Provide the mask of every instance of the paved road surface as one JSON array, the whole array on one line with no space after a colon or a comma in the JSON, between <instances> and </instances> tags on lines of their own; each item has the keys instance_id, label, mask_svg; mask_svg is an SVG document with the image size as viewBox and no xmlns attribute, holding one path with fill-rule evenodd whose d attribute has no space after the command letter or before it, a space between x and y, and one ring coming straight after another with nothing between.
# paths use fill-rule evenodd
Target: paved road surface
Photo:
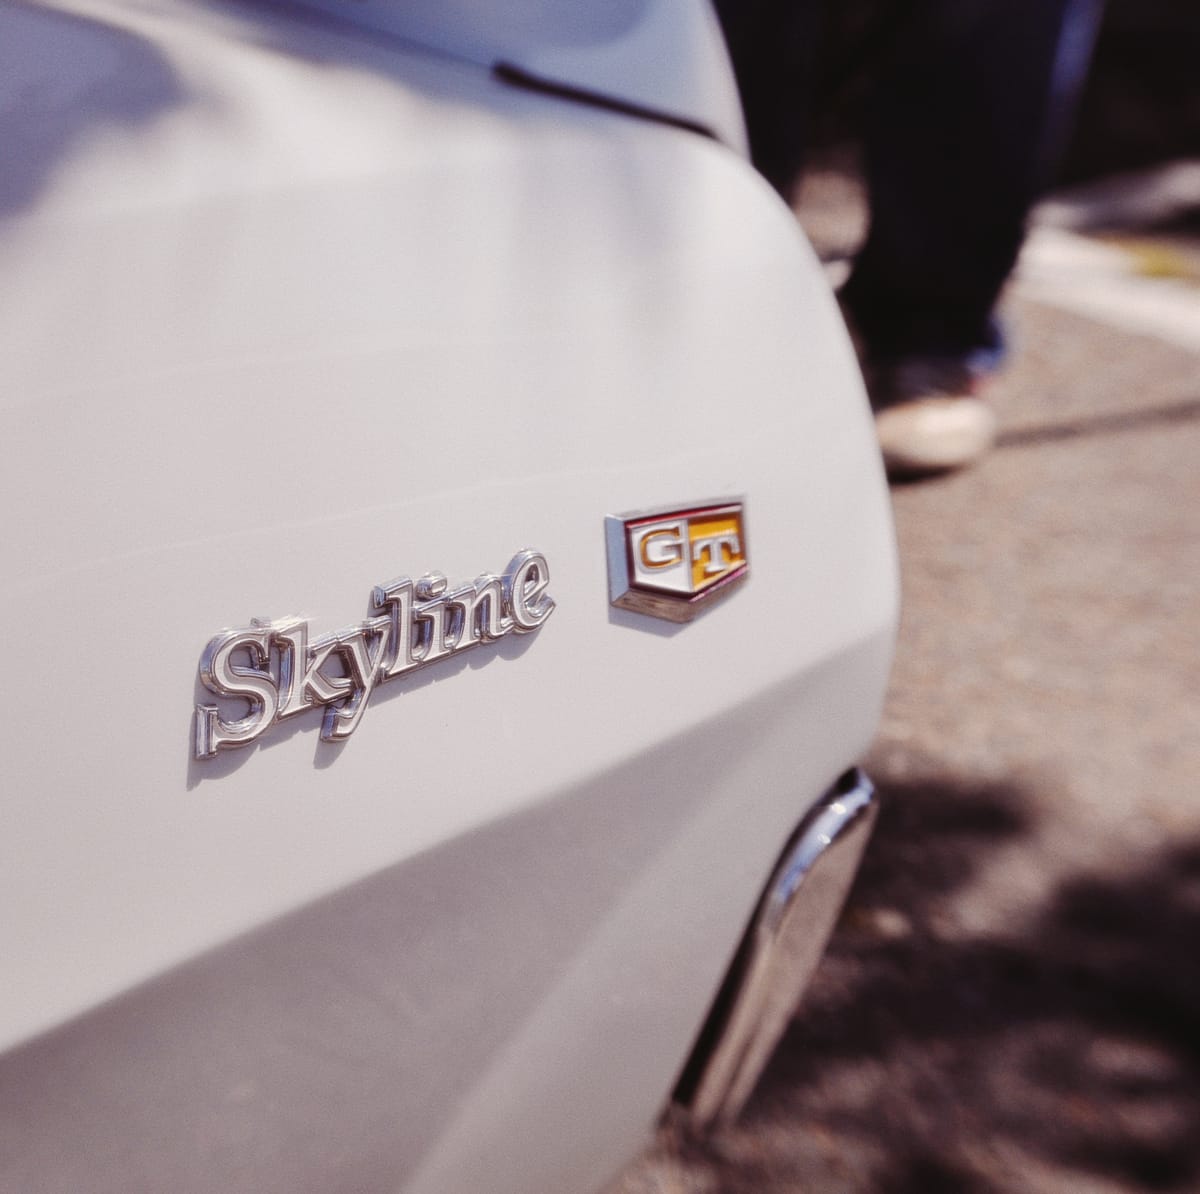
<instances>
[{"instance_id":1,"label":"paved road surface","mask_svg":"<svg viewBox=\"0 0 1200 1194\"><path fill-rule=\"evenodd\" d=\"M887 801L865 868L818 980L742 1120L702 1151L664 1140L615 1187L622 1194L1065 1194L1200 1190L1200 429L1200 349L1135 319L1122 331L1121 307L1084 317L1029 269L1008 302L1021 352L995 394L1003 432L996 452L973 472L893 490L904 573L904 622L887 710L869 766ZM1169 280L1186 302L1190 284L1200 321L1200 285L1183 270Z\"/></svg>"}]
</instances>

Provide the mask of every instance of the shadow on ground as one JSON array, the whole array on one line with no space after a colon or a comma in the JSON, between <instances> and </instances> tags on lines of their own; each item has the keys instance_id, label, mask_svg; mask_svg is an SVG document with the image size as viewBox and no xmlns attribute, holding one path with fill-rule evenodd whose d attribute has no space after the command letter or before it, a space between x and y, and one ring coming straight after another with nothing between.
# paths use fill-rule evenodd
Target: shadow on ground
<instances>
[{"instance_id":1,"label":"shadow on ground","mask_svg":"<svg viewBox=\"0 0 1200 1194\"><path fill-rule=\"evenodd\" d=\"M885 1194L994 1194L1021 1191L1195 1191L1200 1184L1200 838L1180 841L1139 871L1071 879L1020 924L993 926L985 933L965 931L951 919L954 898L981 866L1029 834L1036 801L1019 787L926 780L887 783L883 776L884 808L874 841L838 932L802 1012L782 1043L741 1123L702 1149L674 1144L691 1191L749 1194L867 1191Z\"/></svg>"}]
</instances>

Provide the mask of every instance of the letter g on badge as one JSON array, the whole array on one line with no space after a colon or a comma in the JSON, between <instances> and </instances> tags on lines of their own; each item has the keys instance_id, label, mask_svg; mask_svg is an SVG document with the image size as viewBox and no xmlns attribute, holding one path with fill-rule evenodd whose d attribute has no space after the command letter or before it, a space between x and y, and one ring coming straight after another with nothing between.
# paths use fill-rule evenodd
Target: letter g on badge
<instances>
[{"instance_id":1,"label":"letter g on badge","mask_svg":"<svg viewBox=\"0 0 1200 1194\"><path fill-rule=\"evenodd\" d=\"M661 574L661 570L671 568L682 563L685 555L685 541L687 525L685 520L666 524L653 524L634 533L631 543L638 563L638 570L650 574Z\"/></svg>"}]
</instances>

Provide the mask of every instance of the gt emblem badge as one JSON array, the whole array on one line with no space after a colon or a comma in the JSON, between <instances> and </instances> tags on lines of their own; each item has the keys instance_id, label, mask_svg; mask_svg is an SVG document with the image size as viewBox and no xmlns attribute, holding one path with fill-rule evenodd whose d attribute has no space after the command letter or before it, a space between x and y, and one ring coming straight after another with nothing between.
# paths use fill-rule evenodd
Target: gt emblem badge
<instances>
[{"instance_id":1,"label":"gt emblem badge","mask_svg":"<svg viewBox=\"0 0 1200 1194\"><path fill-rule=\"evenodd\" d=\"M199 681L213 696L240 704L241 717L231 717L219 705L197 704L195 714L195 757L209 758L221 750L253 743L277 722L316 707L325 708L321 736L326 741L344 741L355 730L376 686L482 643L538 630L556 607L546 591L550 580L546 558L535 550L518 552L502 575L483 574L474 581L450 590L445 575L432 571L416 581L404 576L372 590L375 617L309 641L309 623L298 618L254 622L248 627L223 631L210 640L200 659Z\"/></svg>"},{"instance_id":2,"label":"gt emblem badge","mask_svg":"<svg viewBox=\"0 0 1200 1194\"><path fill-rule=\"evenodd\" d=\"M727 595L749 576L743 504L736 501L727 501L678 510L661 510L606 518L610 597L613 606L678 622L686 622L717 599Z\"/></svg>"}]
</instances>

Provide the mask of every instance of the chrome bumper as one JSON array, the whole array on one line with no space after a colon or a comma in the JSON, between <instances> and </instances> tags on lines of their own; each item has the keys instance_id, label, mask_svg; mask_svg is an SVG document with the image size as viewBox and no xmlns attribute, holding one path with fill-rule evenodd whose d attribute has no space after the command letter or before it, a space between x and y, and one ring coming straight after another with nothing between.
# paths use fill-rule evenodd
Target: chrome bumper
<instances>
[{"instance_id":1,"label":"chrome bumper","mask_svg":"<svg viewBox=\"0 0 1200 1194\"><path fill-rule=\"evenodd\" d=\"M876 817L878 803L872 783L856 769L846 774L815 806L798 829L768 885L673 1099L689 1128L702 1132L735 1118L750 1095L815 970L849 890Z\"/></svg>"}]
</instances>

